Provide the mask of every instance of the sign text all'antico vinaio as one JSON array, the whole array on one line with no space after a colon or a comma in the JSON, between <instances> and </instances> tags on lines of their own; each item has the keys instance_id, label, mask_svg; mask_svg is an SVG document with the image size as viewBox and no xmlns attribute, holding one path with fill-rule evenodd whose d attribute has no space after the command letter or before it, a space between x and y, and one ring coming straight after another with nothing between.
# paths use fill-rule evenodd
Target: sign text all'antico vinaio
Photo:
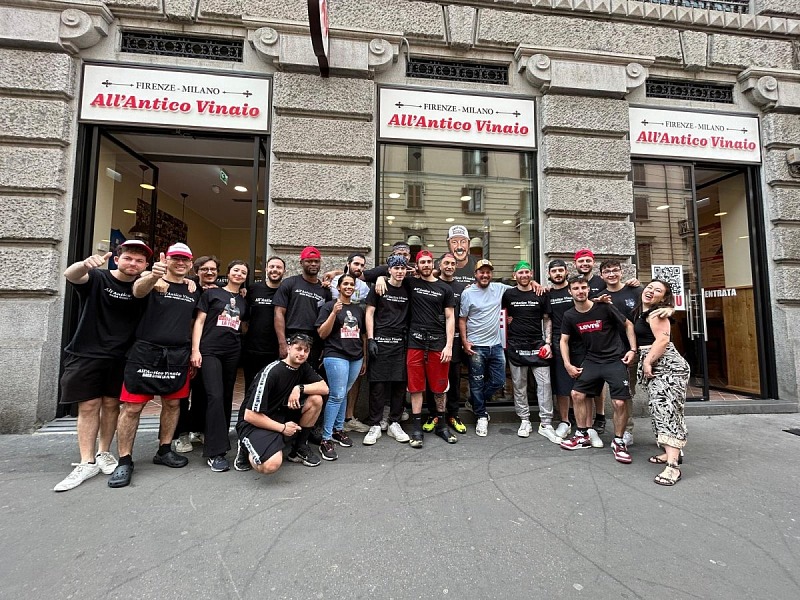
<instances>
[{"instance_id":1,"label":"sign text all'antico vinaio","mask_svg":"<svg viewBox=\"0 0 800 600\"><path fill-rule=\"evenodd\" d=\"M504 98L411 90L381 89L380 138L397 140L445 142L490 146L535 147L533 100Z\"/></svg>"},{"instance_id":2,"label":"sign text all'antico vinaio","mask_svg":"<svg viewBox=\"0 0 800 600\"><path fill-rule=\"evenodd\" d=\"M252 131L267 131L269 126L270 81L266 79L192 72L158 70L135 67L122 67L86 64L84 71L84 83L81 101L81 120L86 121L136 123L214 129L232 129Z\"/></svg>"}]
</instances>

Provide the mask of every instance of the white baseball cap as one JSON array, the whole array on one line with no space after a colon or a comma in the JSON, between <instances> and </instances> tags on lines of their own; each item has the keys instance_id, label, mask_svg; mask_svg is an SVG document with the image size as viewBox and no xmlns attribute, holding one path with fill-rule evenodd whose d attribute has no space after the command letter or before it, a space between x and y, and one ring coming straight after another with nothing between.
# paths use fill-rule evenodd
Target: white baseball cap
<instances>
[{"instance_id":1,"label":"white baseball cap","mask_svg":"<svg viewBox=\"0 0 800 600\"><path fill-rule=\"evenodd\" d=\"M179 256L185 257L190 259L194 258L190 249L186 244L178 242L174 244L169 247L166 253L166 257Z\"/></svg>"},{"instance_id":2,"label":"white baseball cap","mask_svg":"<svg viewBox=\"0 0 800 600\"><path fill-rule=\"evenodd\" d=\"M447 240L449 240L454 237L464 237L469 239L469 236L467 228L461 225L454 225L449 228Z\"/></svg>"}]
</instances>

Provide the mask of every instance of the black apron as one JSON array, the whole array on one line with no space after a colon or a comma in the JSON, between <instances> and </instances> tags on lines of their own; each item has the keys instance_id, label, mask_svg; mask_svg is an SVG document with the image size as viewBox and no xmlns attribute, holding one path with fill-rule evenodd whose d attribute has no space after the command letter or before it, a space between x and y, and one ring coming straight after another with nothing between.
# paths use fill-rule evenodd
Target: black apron
<instances>
[{"instance_id":1,"label":"black apron","mask_svg":"<svg viewBox=\"0 0 800 600\"><path fill-rule=\"evenodd\" d=\"M157 345L141 340L137 340L128 352L124 375L125 386L128 391L134 394L151 395L168 395L179 391L184 387L188 376L191 345L171 347Z\"/></svg>"},{"instance_id":2,"label":"black apron","mask_svg":"<svg viewBox=\"0 0 800 600\"><path fill-rule=\"evenodd\" d=\"M550 361L539 357L538 352L544 345L544 341L538 340L535 342L519 342L512 345L509 341L506 351L506 356L508 361L515 366L522 367L542 367L550 365Z\"/></svg>"},{"instance_id":3,"label":"black apron","mask_svg":"<svg viewBox=\"0 0 800 600\"><path fill-rule=\"evenodd\" d=\"M374 339L378 346L378 355L368 361L368 380L372 382L397 382L406 381L406 348L405 337L401 335L375 335Z\"/></svg>"}]
</instances>

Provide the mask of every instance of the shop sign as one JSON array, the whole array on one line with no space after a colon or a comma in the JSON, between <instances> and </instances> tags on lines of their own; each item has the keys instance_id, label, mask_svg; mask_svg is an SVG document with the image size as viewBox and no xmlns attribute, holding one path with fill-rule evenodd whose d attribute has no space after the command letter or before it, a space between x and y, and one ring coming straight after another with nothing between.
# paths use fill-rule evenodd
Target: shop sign
<instances>
[{"instance_id":1,"label":"shop sign","mask_svg":"<svg viewBox=\"0 0 800 600\"><path fill-rule=\"evenodd\" d=\"M686 311L686 305L684 289L683 265L651 265L651 275L653 279L659 279L665 281L669 284L675 300L675 311Z\"/></svg>"},{"instance_id":2,"label":"shop sign","mask_svg":"<svg viewBox=\"0 0 800 600\"><path fill-rule=\"evenodd\" d=\"M534 103L532 99L470 95L448 92L436 92L404 89L380 88L379 136L383 141L427 142L488 147L504 147L522 149L535 149Z\"/></svg>"},{"instance_id":3,"label":"shop sign","mask_svg":"<svg viewBox=\"0 0 800 600\"><path fill-rule=\"evenodd\" d=\"M757 117L747 117L715 113L694 112L632 107L629 110L631 155L672 158L721 161L756 164L761 162L761 152L758 121Z\"/></svg>"},{"instance_id":4,"label":"shop sign","mask_svg":"<svg viewBox=\"0 0 800 600\"><path fill-rule=\"evenodd\" d=\"M733 297L737 296L737 290L734 288L725 288L727 289L704 290L704 297L708 298L729 297Z\"/></svg>"},{"instance_id":5,"label":"shop sign","mask_svg":"<svg viewBox=\"0 0 800 600\"><path fill-rule=\"evenodd\" d=\"M206 73L192 71L166 70L141 67L85 64L80 109L80 121L200 129L245 131L264 133L269 131L269 114L271 87L271 79Z\"/></svg>"}]
</instances>

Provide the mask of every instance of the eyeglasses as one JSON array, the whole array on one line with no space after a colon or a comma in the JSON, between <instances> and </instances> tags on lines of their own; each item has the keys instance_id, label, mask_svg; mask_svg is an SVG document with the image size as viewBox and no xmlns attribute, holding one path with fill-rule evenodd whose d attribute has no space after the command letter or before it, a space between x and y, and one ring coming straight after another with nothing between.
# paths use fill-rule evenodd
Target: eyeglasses
<instances>
[{"instance_id":1,"label":"eyeglasses","mask_svg":"<svg viewBox=\"0 0 800 600\"><path fill-rule=\"evenodd\" d=\"M609 269L602 271L602 274L619 274L622 272L621 269L617 268L613 269Z\"/></svg>"},{"instance_id":2,"label":"eyeglasses","mask_svg":"<svg viewBox=\"0 0 800 600\"><path fill-rule=\"evenodd\" d=\"M201 268L197 270L200 272L216 272L219 270L216 268Z\"/></svg>"}]
</instances>

